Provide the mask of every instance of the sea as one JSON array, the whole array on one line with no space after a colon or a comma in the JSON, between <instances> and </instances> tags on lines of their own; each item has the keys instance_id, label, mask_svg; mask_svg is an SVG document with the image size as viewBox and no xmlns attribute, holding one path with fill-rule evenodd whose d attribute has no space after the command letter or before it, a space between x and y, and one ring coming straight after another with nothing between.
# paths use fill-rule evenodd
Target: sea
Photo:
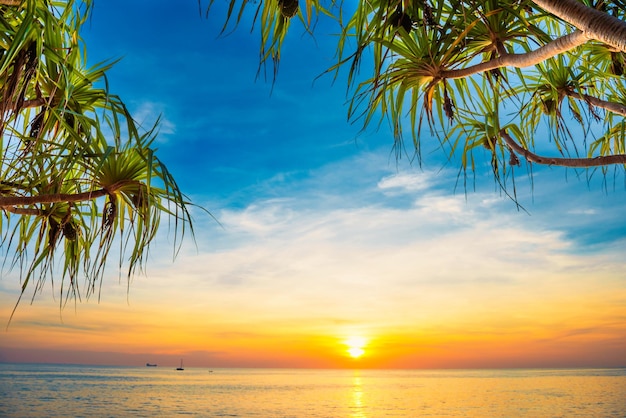
<instances>
[{"instance_id":1,"label":"sea","mask_svg":"<svg viewBox=\"0 0 626 418\"><path fill-rule=\"evenodd\" d=\"M626 369L530 369L466 370L322 370L300 369L220 369L188 368L177 372L174 367L116 367L42 364L0 364L0 417L325 417L534 417L626 417Z\"/></svg>"}]
</instances>

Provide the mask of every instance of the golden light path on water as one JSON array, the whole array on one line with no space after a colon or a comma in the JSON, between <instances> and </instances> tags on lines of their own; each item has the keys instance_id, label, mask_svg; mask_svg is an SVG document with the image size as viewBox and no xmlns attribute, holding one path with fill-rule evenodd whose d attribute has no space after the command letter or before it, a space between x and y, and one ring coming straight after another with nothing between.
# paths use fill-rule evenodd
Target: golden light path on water
<instances>
[{"instance_id":1,"label":"golden light path on water","mask_svg":"<svg viewBox=\"0 0 626 418\"><path fill-rule=\"evenodd\" d=\"M214 369L187 367L182 372L169 367L99 367L72 365L12 364L0 363L0 416L62 418L69 416L84 416L86 410L93 416L129 416L129 410L141 416L230 416L267 418L276 417L413 417L417 416L456 417L550 417L555 416L622 417L626 395L626 373L624 369L511 369L489 370L370 370L236 368Z\"/></svg>"}]
</instances>

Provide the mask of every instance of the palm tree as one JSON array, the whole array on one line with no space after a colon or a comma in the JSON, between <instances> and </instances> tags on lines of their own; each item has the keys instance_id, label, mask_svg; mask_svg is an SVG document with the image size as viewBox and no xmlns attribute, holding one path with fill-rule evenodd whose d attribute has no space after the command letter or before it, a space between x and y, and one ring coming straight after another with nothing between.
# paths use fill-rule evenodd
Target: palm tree
<instances>
[{"instance_id":1,"label":"palm tree","mask_svg":"<svg viewBox=\"0 0 626 418\"><path fill-rule=\"evenodd\" d=\"M191 226L187 200L164 164L158 158L151 146L156 134L156 127L143 132L132 118L121 99L109 93L105 73L113 63L103 63L90 67L86 66L80 30L90 11L92 1L0 0L0 210L0 244L5 256L4 268L16 268L20 271L22 295L28 287L37 292L46 281L54 276L62 305L72 299L77 300L97 293L112 246L119 246L120 265L126 260L128 277L144 266L146 254L159 226L161 215L171 217L178 239ZM78 286L81 275L86 278L85 285Z\"/></svg>"},{"instance_id":2,"label":"palm tree","mask_svg":"<svg viewBox=\"0 0 626 418\"><path fill-rule=\"evenodd\" d=\"M347 66L351 100L348 112L351 119L360 119L365 127L387 121L392 128L398 153L406 149L404 137L409 132L416 158L420 160L423 141L436 139L448 153L461 155L461 173L477 170L477 153L487 153L495 178L505 190L517 167L525 160L530 172L533 163L582 168L598 168L605 173L612 167L622 171L626 162L626 2L597 0L509 0L360 0L353 12L346 14L347 3L303 0L294 17L284 14L285 0L262 0L258 2L230 0L223 30L239 23L240 18L250 7L261 33L261 64L278 61L282 44L294 19L308 31L314 32L316 19L322 14L335 18L341 27L337 43L337 64L327 71L335 74ZM535 145L547 146L551 138L553 155L538 155ZM366 70L370 75L360 79ZM211 0L207 12L214 6Z\"/></svg>"}]
</instances>

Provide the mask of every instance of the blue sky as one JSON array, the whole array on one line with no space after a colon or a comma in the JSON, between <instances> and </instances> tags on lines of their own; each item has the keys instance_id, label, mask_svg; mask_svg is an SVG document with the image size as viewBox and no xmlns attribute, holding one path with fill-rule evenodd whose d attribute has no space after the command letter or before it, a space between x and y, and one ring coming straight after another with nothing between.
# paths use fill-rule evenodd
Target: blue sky
<instances>
[{"instance_id":1,"label":"blue sky","mask_svg":"<svg viewBox=\"0 0 626 418\"><path fill-rule=\"evenodd\" d=\"M334 83L330 75L315 79L334 63L334 39L321 31L314 39L295 27L285 43L277 79L257 79L259 37L245 25L226 36L218 36L225 14L217 7L207 19L199 14L197 1L98 1L84 35L90 62L122 58L108 75L110 90L120 95L136 118L147 126L162 115L158 151L188 197L211 212L220 223L195 209L196 245L188 241L176 262L171 261L171 245L165 236L153 248L146 275L135 278L128 293L115 274L104 282L102 302L79 305L75 313L64 313L61 326L48 290L31 306L21 305L0 351L0 359L16 359L18 348L37 342L49 352L69 350L75 335L97 339L102 351L128 353L160 353L175 364L180 353L186 353L186 363L236 365L310 365L295 354L282 362L259 353L259 362L233 355L241 346L221 346L219 353L182 337L168 345L111 343L112 335L137 333L137 327L174 334L184 324L203 331L213 348L218 340L243 338L242 347L293 336L293 341L306 341L312 335L363 336L381 351L399 354L378 359L384 366L605 365L626 364L626 257L626 193L623 173L608 176L606 189L597 174L590 182L570 169L534 167L534 184L523 172L517 179L518 198L526 210L521 210L494 185L488 164L476 173L475 184L466 189L457 180L458 165L437 148L437 141L424 141L422 166L394 155L392 135L385 125L361 132L361 124L347 121L345 73ZM457 340L481 352L480 342L495 338L510 342L499 356L457 359L448 363L431 356L422 364L405 351L424 349L429 340L444 352L463 351ZM0 298L9 306L15 295L17 284L2 280ZM529 344L526 354L515 351L520 341ZM161 318L157 312L168 312L168 320Z\"/></svg>"},{"instance_id":2,"label":"blue sky","mask_svg":"<svg viewBox=\"0 0 626 418\"><path fill-rule=\"evenodd\" d=\"M426 157L421 168L405 155L397 161L393 148L393 139L386 125L361 132L360 121L347 121L347 99L344 71L334 83L331 75L319 76L336 61L332 33L337 28L330 24L320 24L319 34L314 38L295 27L285 43L277 79L273 85L270 76L257 78L259 40L256 32L250 33L247 22L224 36L218 36L226 14L218 5L207 18L199 12L197 3L190 0L173 7L166 1L128 3L120 1L98 2L85 35L91 62L122 58L109 74L110 88L126 101L136 118L148 127L160 114L162 121L158 145L161 157L175 174L186 193L213 212L223 207L243 208L256 200L321 194L341 197L339 205L364 205L369 199L386 206L411 205L415 195L369 193L384 176L418 176L432 172L440 192L462 196L465 192L462 181L456 185L458 164L445 162L446 156L435 140L424 140L423 153ZM532 220L560 230L581 244L601 245L626 236L626 223L619 214L624 205L624 175L608 176L605 191L599 172L588 185L586 174L564 169L534 166L535 180L531 187L524 171L517 179L521 203L530 213ZM493 182L489 169L486 165L476 173L476 190L489 194L502 205L502 210L527 221L528 216L500 194ZM583 219L564 217L566 213L589 214ZM472 178L467 193L474 194ZM594 218L601 212L605 221ZM376 160L366 165L363 158Z\"/></svg>"},{"instance_id":3,"label":"blue sky","mask_svg":"<svg viewBox=\"0 0 626 418\"><path fill-rule=\"evenodd\" d=\"M255 80L258 64L258 37L250 34L247 27L217 39L224 15L218 11L207 20L199 14L196 2L188 1L174 7L165 2L127 4L123 2L97 3L87 43L95 45L89 57L95 60L124 56L122 63L109 76L140 118L145 113L148 122L160 112L164 118L161 149L175 162L184 161L195 168L193 172L182 172L178 177L206 195L232 200L238 197L233 192L283 173L299 176L330 161L347 157L360 148L379 147L383 142L378 138L356 141L359 127L346 123L345 90L341 83L332 89L332 77L325 77L314 83L314 79L333 63L334 49L322 48L328 39L315 40L309 36L297 34L297 40L286 43L277 83L272 87L270 71L267 79ZM110 21L117 22L111 34Z\"/></svg>"}]
</instances>

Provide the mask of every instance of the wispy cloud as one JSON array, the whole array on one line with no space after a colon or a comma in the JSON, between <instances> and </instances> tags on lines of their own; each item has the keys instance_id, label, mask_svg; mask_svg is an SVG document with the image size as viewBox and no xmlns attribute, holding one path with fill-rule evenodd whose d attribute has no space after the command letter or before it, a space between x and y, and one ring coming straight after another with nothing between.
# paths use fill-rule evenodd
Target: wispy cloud
<instances>
[{"instance_id":1,"label":"wispy cloud","mask_svg":"<svg viewBox=\"0 0 626 418\"><path fill-rule=\"evenodd\" d=\"M432 186L432 180L434 176L431 172L421 172L419 173L402 173L386 176L379 181L377 186L382 190L392 192L396 191L397 192L406 193L408 192L413 193L425 190Z\"/></svg>"},{"instance_id":2,"label":"wispy cloud","mask_svg":"<svg viewBox=\"0 0 626 418\"><path fill-rule=\"evenodd\" d=\"M223 227L206 227L199 238L200 254L185 253L172 267L162 266L149 279L165 289L173 279L179 284L175 299L184 297L189 303L261 322L299 321L303 324L314 318L328 325L334 320L337 328L359 325L374 328L450 323L454 328L462 317L471 322L479 318L493 320L495 311L510 319L539 304L550 306L597 293L596 280L615 283L625 266L618 253L589 254L559 228L550 228L550 212L542 222L515 207L507 198L495 199L490 193L455 194L440 188L431 173L403 172L392 174L380 169L360 169L356 188L344 187L353 181L347 175L364 156L359 156L351 161L322 168L296 185L278 187L279 197L253 199L241 209L226 208L216 214ZM525 320L509 321L522 326Z\"/></svg>"},{"instance_id":3,"label":"wispy cloud","mask_svg":"<svg viewBox=\"0 0 626 418\"><path fill-rule=\"evenodd\" d=\"M156 122L159 121L157 141L162 142L167 142L169 137L170 137L176 133L176 126L167 115L167 106L162 103L148 101L144 101L137 105L137 106L132 113L134 119L146 130L152 129Z\"/></svg>"}]
</instances>

